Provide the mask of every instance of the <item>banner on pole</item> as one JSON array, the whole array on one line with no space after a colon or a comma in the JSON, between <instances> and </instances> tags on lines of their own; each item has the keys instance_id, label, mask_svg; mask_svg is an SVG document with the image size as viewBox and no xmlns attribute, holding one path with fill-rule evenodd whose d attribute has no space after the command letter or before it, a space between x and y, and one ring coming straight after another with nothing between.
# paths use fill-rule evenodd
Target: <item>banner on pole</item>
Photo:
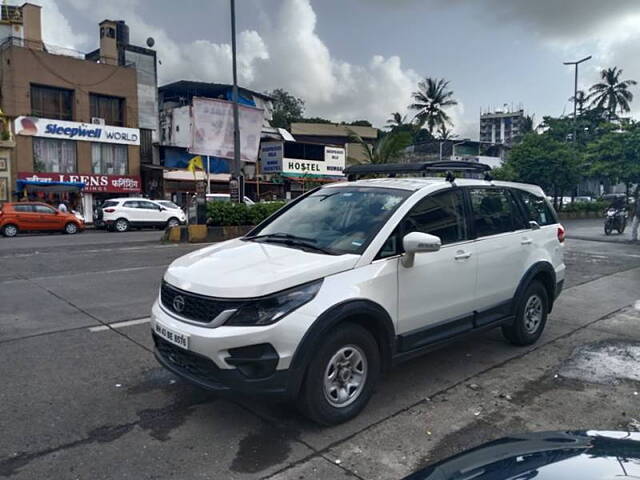
<instances>
[{"instance_id":1,"label":"banner on pole","mask_svg":"<svg viewBox=\"0 0 640 480\"><path fill-rule=\"evenodd\" d=\"M234 159L233 103L225 100L202 98L194 97L192 104L192 144L189 151L196 154L213 156L230 159ZM256 162L258 155L260 137L263 121L263 110L247 106L239 105L240 153L240 160L246 162Z\"/></svg>"}]
</instances>

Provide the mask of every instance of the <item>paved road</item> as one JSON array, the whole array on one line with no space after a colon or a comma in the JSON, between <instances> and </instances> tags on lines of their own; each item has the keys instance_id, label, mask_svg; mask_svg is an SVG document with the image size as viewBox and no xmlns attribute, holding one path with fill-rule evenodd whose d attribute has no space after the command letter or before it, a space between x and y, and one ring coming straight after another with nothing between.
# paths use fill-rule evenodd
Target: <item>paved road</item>
<instances>
[{"instance_id":1,"label":"paved road","mask_svg":"<svg viewBox=\"0 0 640 480\"><path fill-rule=\"evenodd\" d=\"M640 296L640 250L634 245L578 240L567 240L568 287L554 311L540 343L525 349L508 346L495 331L453 344L395 369L382 380L372 401L360 417L344 425L324 430L303 419L292 407L249 398L222 398L188 385L158 366L152 355L147 323L134 322L147 316L164 269L171 260L196 248L189 245L167 246L149 242L159 232L134 232L125 235L92 233L75 237L54 236L0 239L0 461L0 477L20 479L79 479L260 478L283 479L314 478L397 478L422 465L478 443L516 431L570 428L620 429L640 413L637 380L595 384L581 379L574 348L628 343L640 340L640 314L631 307ZM68 238L80 244L59 244Z\"/></svg>"},{"instance_id":2,"label":"paved road","mask_svg":"<svg viewBox=\"0 0 640 480\"><path fill-rule=\"evenodd\" d=\"M621 235L615 232L607 236L604 232L604 219L583 219L581 220L565 220L563 223L567 230L567 234L568 238L581 239L585 240L609 242L622 243L627 243L631 241L631 234L630 230L631 224L631 218L626 229Z\"/></svg>"}]
</instances>

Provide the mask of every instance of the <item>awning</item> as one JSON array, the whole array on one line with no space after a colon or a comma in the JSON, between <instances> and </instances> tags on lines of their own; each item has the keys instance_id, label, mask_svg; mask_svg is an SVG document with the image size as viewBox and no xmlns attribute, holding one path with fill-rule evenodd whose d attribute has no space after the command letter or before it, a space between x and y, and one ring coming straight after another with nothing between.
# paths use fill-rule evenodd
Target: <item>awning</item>
<instances>
[{"instance_id":1,"label":"awning","mask_svg":"<svg viewBox=\"0 0 640 480\"><path fill-rule=\"evenodd\" d=\"M67 182L45 181L40 181L19 179L16 181L17 187L17 191L21 192L26 189L29 192L79 192L85 187L85 183L81 182Z\"/></svg>"}]
</instances>

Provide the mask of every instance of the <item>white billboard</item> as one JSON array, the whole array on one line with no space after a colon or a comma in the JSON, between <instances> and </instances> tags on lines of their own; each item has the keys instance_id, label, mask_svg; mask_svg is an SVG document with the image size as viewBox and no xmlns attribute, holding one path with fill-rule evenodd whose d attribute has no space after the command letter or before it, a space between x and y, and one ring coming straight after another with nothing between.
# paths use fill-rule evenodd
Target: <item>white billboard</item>
<instances>
[{"instance_id":1,"label":"white billboard","mask_svg":"<svg viewBox=\"0 0 640 480\"><path fill-rule=\"evenodd\" d=\"M223 100L193 97L192 106L192 143L189 149L190 153L213 156L230 159L234 159L233 108L233 103ZM239 104L240 154L241 160L247 162L256 162L258 155L260 137L263 121L263 110Z\"/></svg>"}]
</instances>

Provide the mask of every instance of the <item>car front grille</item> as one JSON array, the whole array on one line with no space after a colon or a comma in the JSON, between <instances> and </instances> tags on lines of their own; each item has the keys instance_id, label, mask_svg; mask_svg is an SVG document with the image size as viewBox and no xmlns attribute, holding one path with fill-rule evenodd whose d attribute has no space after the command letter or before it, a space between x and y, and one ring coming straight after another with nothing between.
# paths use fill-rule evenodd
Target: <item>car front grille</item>
<instances>
[{"instance_id":1,"label":"car front grille","mask_svg":"<svg viewBox=\"0 0 640 480\"><path fill-rule=\"evenodd\" d=\"M209 323L225 310L238 308L241 304L240 302L223 300L187 292L179 289L163 281L162 283L160 297L162 305L168 310L186 319L204 323Z\"/></svg>"},{"instance_id":2,"label":"car front grille","mask_svg":"<svg viewBox=\"0 0 640 480\"><path fill-rule=\"evenodd\" d=\"M218 375L219 369L213 361L203 356L176 346L153 333L153 337L157 352L163 359L180 372L210 384L218 383Z\"/></svg>"}]
</instances>

